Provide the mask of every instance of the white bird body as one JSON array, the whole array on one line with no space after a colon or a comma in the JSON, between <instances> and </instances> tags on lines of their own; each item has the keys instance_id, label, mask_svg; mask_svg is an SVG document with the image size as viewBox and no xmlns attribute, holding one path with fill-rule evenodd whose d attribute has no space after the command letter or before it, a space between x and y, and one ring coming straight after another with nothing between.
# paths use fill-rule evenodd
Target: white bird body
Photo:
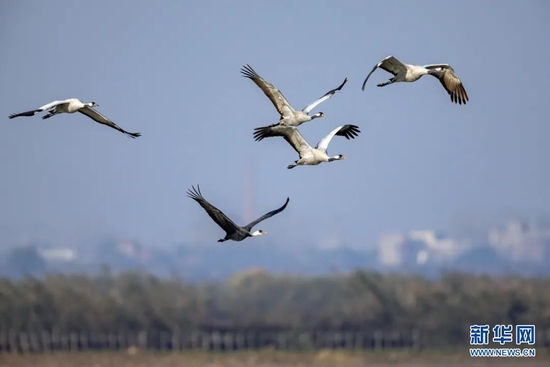
<instances>
[{"instance_id":1,"label":"white bird body","mask_svg":"<svg viewBox=\"0 0 550 367\"><path fill-rule=\"evenodd\" d=\"M339 87L331 90L315 101L306 106L301 110L295 110L290 103L289 103L280 90L257 74L250 65L242 66L241 72L243 76L252 80L264 93L270 100L279 113L280 115L279 123L268 126L274 126L278 125L285 126L293 126L295 127L319 117L326 117L322 111L312 115L308 115L312 110L321 103L332 97L336 92L340 91L347 81L347 77Z\"/></svg>"},{"instance_id":2,"label":"white bird body","mask_svg":"<svg viewBox=\"0 0 550 367\"><path fill-rule=\"evenodd\" d=\"M423 76L428 74L438 78L441 83L450 96L452 102L460 104L465 104L469 100L467 94L461 81L456 74L453 69L449 64L432 64L423 66L406 64L402 62L390 55L375 65L363 82L362 89L364 91L366 83L371 75L378 67L395 75L388 82L377 84L378 87L381 87L398 82L415 82Z\"/></svg>"},{"instance_id":3,"label":"white bird body","mask_svg":"<svg viewBox=\"0 0 550 367\"><path fill-rule=\"evenodd\" d=\"M86 103L81 102L78 98L72 98L64 101L56 101L49 104L55 103L52 113L54 114L67 113L71 114L78 111L86 106L92 107L97 106L94 102ZM52 107L44 107L39 108L43 110L51 108Z\"/></svg>"},{"instance_id":4,"label":"white bird body","mask_svg":"<svg viewBox=\"0 0 550 367\"><path fill-rule=\"evenodd\" d=\"M77 97L64 100L54 101L36 109L20 113L12 114L8 117L11 119L17 117L24 116L29 117L35 115L48 109L48 113L41 118L43 119L47 119L55 115L65 113L72 114L76 112L79 112L87 116L97 122L117 130L132 138L136 138L142 135L139 133L131 133L121 128L109 119L93 108L99 106L96 102L82 103Z\"/></svg>"},{"instance_id":5,"label":"white bird body","mask_svg":"<svg viewBox=\"0 0 550 367\"><path fill-rule=\"evenodd\" d=\"M287 166L288 170L301 165L317 165L324 162L330 162L347 158L341 154L334 156L329 156L327 151L329 143L335 135L347 137L346 139L354 139L360 132L357 126L346 124L338 127L330 132L329 134L319 141L315 148L312 148L303 137L297 128L292 126L284 126L278 125L256 128L254 135L256 142L268 137L282 136L294 149L299 155L300 160L296 160L295 164Z\"/></svg>"},{"instance_id":6,"label":"white bird body","mask_svg":"<svg viewBox=\"0 0 550 367\"><path fill-rule=\"evenodd\" d=\"M428 74L428 70L421 66L414 65L410 65L406 64L407 68L403 82L413 82L419 79L423 76L427 74Z\"/></svg>"}]
</instances>

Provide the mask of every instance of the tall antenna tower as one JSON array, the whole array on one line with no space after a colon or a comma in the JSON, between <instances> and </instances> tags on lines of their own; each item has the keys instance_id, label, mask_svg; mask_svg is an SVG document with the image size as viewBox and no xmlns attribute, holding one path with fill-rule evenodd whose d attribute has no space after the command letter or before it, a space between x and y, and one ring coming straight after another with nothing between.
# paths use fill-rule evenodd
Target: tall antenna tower
<instances>
[{"instance_id":1,"label":"tall antenna tower","mask_svg":"<svg viewBox=\"0 0 550 367\"><path fill-rule=\"evenodd\" d=\"M244 201L245 205L244 210L244 219L246 223L248 223L255 219L254 216L254 198L255 194L254 189L254 181L253 160L252 156L249 160L249 164L247 164L245 168L244 180L244 196L245 200Z\"/></svg>"}]
</instances>

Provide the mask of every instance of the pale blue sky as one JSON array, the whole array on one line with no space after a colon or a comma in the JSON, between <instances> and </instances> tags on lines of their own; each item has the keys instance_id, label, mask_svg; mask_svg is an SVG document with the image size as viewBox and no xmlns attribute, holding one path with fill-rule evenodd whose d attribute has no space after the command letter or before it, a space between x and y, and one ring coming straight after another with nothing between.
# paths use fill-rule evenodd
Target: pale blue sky
<instances>
[{"instance_id":1,"label":"pale blue sky","mask_svg":"<svg viewBox=\"0 0 550 367\"><path fill-rule=\"evenodd\" d=\"M206 198L240 224L246 224L246 179L254 183L253 215L258 216L283 204L287 195L292 199L284 212L258 226L269 234L253 240L259 245L302 245L332 240L367 247L383 232L423 228L448 229L453 217L465 213L510 211L529 215L550 209L549 143L550 127L546 105L550 99L550 75L545 69L550 63L550 2L540 1L300 1L20 1L3 1L0 6L0 114L2 121L0 139L0 239L6 244L21 237L50 238L66 245L108 235L137 239L151 246L184 241L215 245L224 234L195 202L185 196L186 188L199 183ZM247 63L284 93L295 108L301 108L349 77L342 91L315 109L328 115L299 128L312 145L338 125L350 123L358 125L363 133L352 142L336 136L329 148L329 154L345 154L348 160L311 167L285 168L298 157L283 139L252 140L253 128L277 122L277 112L258 87L240 75L240 67ZM427 76L413 84L397 84L378 89L375 85L391 76L378 69L362 93L361 84L374 64L389 54L411 64L450 63L462 79L471 100L465 107L453 104L437 79ZM61 115L44 121L39 116L9 120L8 114L35 108L54 100L74 97L99 103L98 110L127 130L143 133L136 141L80 115Z\"/></svg>"}]
</instances>

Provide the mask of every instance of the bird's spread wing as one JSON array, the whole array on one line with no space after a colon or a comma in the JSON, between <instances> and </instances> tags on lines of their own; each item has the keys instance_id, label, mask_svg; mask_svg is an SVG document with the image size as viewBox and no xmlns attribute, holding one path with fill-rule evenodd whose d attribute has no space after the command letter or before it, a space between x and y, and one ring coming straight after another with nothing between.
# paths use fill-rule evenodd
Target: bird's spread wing
<instances>
[{"instance_id":1,"label":"bird's spread wing","mask_svg":"<svg viewBox=\"0 0 550 367\"><path fill-rule=\"evenodd\" d=\"M255 140L259 141L265 138L272 137L280 136L284 138L294 149L294 150L300 154L304 151L312 149L296 127L289 126L275 125L270 125L270 126L255 128L254 135Z\"/></svg>"},{"instance_id":2,"label":"bird's spread wing","mask_svg":"<svg viewBox=\"0 0 550 367\"><path fill-rule=\"evenodd\" d=\"M275 215L283 211L286 207L289 201L289 198L287 198L285 204L279 208L275 210L271 211L267 213L255 220L245 226L243 227L250 232L253 227L262 221Z\"/></svg>"},{"instance_id":3,"label":"bird's spread wing","mask_svg":"<svg viewBox=\"0 0 550 367\"><path fill-rule=\"evenodd\" d=\"M141 135L139 132L135 133L128 132L117 125L109 119L96 110L88 106L86 106L77 111L91 118L95 121L99 123L103 124L119 131L123 133L127 136L133 138L140 137Z\"/></svg>"},{"instance_id":4,"label":"bird's spread wing","mask_svg":"<svg viewBox=\"0 0 550 367\"><path fill-rule=\"evenodd\" d=\"M331 90L315 101L305 107L302 111L307 114L312 110L318 105L328 99L332 97L336 92L340 91L347 81L347 77L340 86L336 88Z\"/></svg>"},{"instance_id":5,"label":"bird's spread wing","mask_svg":"<svg viewBox=\"0 0 550 367\"><path fill-rule=\"evenodd\" d=\"M373 72L378 68L380 68L386 71L391 73L395 76L400 72L406 72L406 65L394 57L390 55L385 58L373 67L373 68L367 76L362 85L362 90L364 91L366 83Z\"/></svg>"},{"instance_id":6,"label":"bird's spread wing","mask_svg":"<svg viewBox=\"0 0 550 367\"><path fill-rule=\"evenodd\" d=\"M347 139L354 139L360 132L358 126L354 125L347 124L338 127L332 131L326 136L317 143L316 149L326 152L329 144L331 140L335 135L339 136L343 136Z\"/></svg>"},{"instance_id":7,"label":"bird's spread wing","mask_svg":"<svg viewBox=\"0 0 550 367\"><path fill-rule=\"evenodd\" d=\"M207 213L212 219L216 223L228 234L232 234L237 230L238 226L220 210L214 206L209 203L202 195L198 184L196 190L193 185L192 188L187 191L187 196L197 201L200 205Z\"/></svg>"},{"instance_id":8,"label":"bird's spread wing","mask_svg":"<svg viewBox=\"0 0 550 367\"><path fill-rule=\"evenodd\" d=\"M33 116L38 113L54 107L61 104L68 103L68 101L66 100L57 100L59 101L54 101L47 104L38 108L38 109L27 111L20 113L9 114L9 118L11 119L16 117L25 116L30 117L28 116Z\"/></svg>"},{"instance_id":9,"label":"bird's spread wing","mask_svg":"<svg viewBox=\"0 0 550 367\"><path fill-rule=\"evenodd\" d=\"M44 111L62 104L68 103L72 100L70 99L66 100L62 100L54 101L45 105L40 107L39 110Z\"/></svg>"},{"instance_id":10,"label":"bird's spread wing","mask_svg":"<svg viewBox=\"0 0 550 367\"><path fill-rule=\"evenodd\" d=\"M451 66L447 64L435 64L431 65L426 65L423 67L431 71L430 74L438 78L441 83L445 89L448 93L452 102L457 103L461 105L466 103L469 99L462 82L456 74Z\"/></svg>"},{"instance_id":11,"label":"bird's spread wing","mask_svg":"<svg viewBox=\"0 0 550 367\"><path fill-rule=\"evenodd\" d=\"M286 99L280 90L278 90L275 86L268 82L260 76L248 64L242 67L241 72L243 76L248 78L252 80L264 93L271 101L279 113L283 117L290 116L294 109Z\"/></svg>"}]
</instances>

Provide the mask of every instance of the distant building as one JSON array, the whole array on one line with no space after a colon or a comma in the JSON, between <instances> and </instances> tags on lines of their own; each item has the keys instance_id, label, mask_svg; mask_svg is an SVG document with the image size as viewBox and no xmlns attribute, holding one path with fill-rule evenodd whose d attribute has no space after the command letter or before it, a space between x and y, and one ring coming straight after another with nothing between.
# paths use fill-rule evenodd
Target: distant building
<instances>
[{"instance_id":1,"label":"distant building","mask_svg":"<svg viewBox=\"0 0 550 367\"><path fill-rule=\"evenodd\" d=\"M48 262L69 262L73 261L77 259L77 253L75 249L67 248L49 248L45 249L38 249L38 253Z\"/></svg>"},{"instance_id":2,"label":"distant building","mask_svg":"<svg viewBox=\"0 0 550 367\"><path fill-rule=\"evenodd\" d=\"M405 236L402 234L393 233L395 234L385 234L381 236L378 242L378 259L381 264L391 266L399 265L403 263L404 259L404 255L403 250L405 242Z\"/></svg>"},{"instance_id":3,"label":"distant building","mask_svg":"<svg viewBox=\"0 0 550 367\"><path fill-rule=\"evenodd\" d=\"M545 261L549 254L547 249L550 244L550 227L545 226L533 225L519 221L512 221L504 228L493 228L488 231L488 243L498 253L503 257L516 261L525 261L537 263Z\"/></svg>"},{"instance_id":4,"label":"distant building","mask_svg":"<svg viewBox=\"0 0 550 367\"><path fill-rule=\"evenodd\" d=\"M439 263L456 260L474 249L474 240L459 240L447 237L432 230L417 230L404 233L395 233L382 235L378 242L378 262L383 266L422 265L429 263ZM536 222L528 223L520 221L511 221L506 226L490 228L486 232L486 240L476 244L476 248L484 248L491 249L503 260L537 263L541 263L550 259L550 223Z\"/></svg>"},{"instance_id":5,"label":"distant building","mask_svg":"<svg viewBox=\"0 0 550 367\"><path fill-rule=\"evenodd\" d=\"M468 242L455 240L447 237L433 230L416 230L406 233L400 233L388 234L381 236L378 245L378 260L382 265L391 266L396 266L406 264L410 264L423 265L429 262L441 262L454 259L466 251L470 246Z\"/></svg>"},{"instance_id":6,"label":"distant building","mask_svg":"<svg viewBox=\"0 0 550 367\"><path fill-rule=\"evenodd\" d=\"M116 247L119 253L120 253L131 259L139 260L143 262L148 261L151 257L151 253L148 249L144 249L142 245L135 241L123 241L118 243Z\"/></svg>"}]
</instances>

